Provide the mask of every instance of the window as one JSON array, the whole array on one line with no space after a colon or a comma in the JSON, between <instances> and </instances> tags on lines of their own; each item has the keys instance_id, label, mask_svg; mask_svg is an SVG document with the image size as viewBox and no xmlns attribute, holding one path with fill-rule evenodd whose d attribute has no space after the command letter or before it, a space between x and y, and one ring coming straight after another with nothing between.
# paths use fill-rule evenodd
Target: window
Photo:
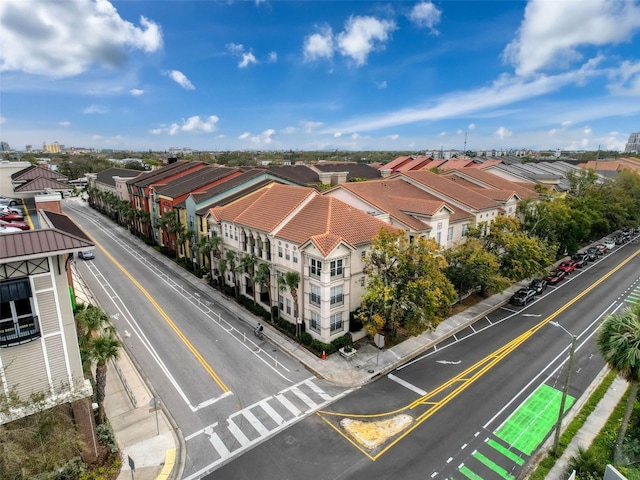
<instances>
[{"instance_id":1,"label":"window","mask_svg":"<svg viewBox=\"0 0 640 480\"><path fill-rule=\"evenodd\" d=\"M234 227L234 238L237 242L238 238L237 231L237 227Z\"/></svg>"},{"instance_id":2,"label":"window","mask_svg":"<svg viewBox=\"0 0 640 480\"><path fill-rule=\"evenodd\" d=\"M361 253L361 257L363 260L366 256L366 251L363 250Z\"/></svg>"},{"instance_id":3,"label":"window","mask_svg":"<svg viewBox=\"0 0 640 480\"><path fill-rule=\"evenodd\" d=\"M294 246L293 251L293 261L294 263L298 263L298 254L296 249Z\"/></svg>"},{"instance_id":4,"label":"window","mask_svg":"<svg viewBox=\"0 0 640 480\"><path fill-rule=\"evenodd\" d=\"M320 314L316 312L312 311L311 314L311 319L309 323L310 330L311 329L315 331L319 333L320 329L321 321Z\"/></svg>"},{"instance_id":5,"label":"window","mask_svg":"<svg viewBox=\"0 0 640 480\"><path fill-rule=\"evenodd\" d=\"M278 246L278 256L279 258L283 258L283 250L282 246Z\"/></svg>"},{"instance_id":6,"label":"window","mask_svg":"<svg viewBox=\"0 0 640 480\"><path fill-rule=\"evenodd\" d=\"M363 275L360 279L360 286L363 287L365 286L365 278Z\"/></svg>"},{"instance_id":7,"label":"window","mask_svg":"<svg viewBox=\"0 0 640 480\"><path fill-rule=\"evenodd\" d=\"M439 245L441 242L441 232L437 232L436 235L436 240Z\"/></svg>"},{"instance_id":8,"label":"window","mask_svg":"<svg viewBox=\"0 0 640 480\"><path fill-rule=\"evenodd\" d=\"M12 345L16 345L30 341L40 337L39 322L33 311L32 298L30 284L28 279L8 281L0 283L0 347L4 347Z\"/></svg>"},{"instance_id":9,"label":"window","mask_svg":"<svg viewBox=\"0 0 640 480\"><path fill-rule=\"evenodd\" d=\"M330 267L331 277L339 277L343 276L343 260L341 259L339 260L335 260L330 262Z\"/></svg>"},{"instance_id":10,"label":"window","mask_svg":"<svg viewBox=\"0 0 640 480\"><path fill-rule=\"evenodd\" d=\"M312 259L310 261L310 266L309 275L314 277L319 278L321 273L322 267L322 263L320 260Z\"/></svg>"},{"instance_id":11,"label":"window","mask_svg":"<svg viewBox=\"0 0 640 480\"><path fill-rule=\"evenodd\" d=\"M332 287L330 291L330 303L332 306L335 305L341 305L344 303L343 300L343 287L341 284L340 286Z\"/></svg>"},{"instance_id":12,"label":"window","mask_svg":"<svg viewBox=\"0 0 640 480\"><path fill-rule=\"evenodd\" d=\"M437 230L441 230L443 228L443 224L442 222L438 222L437 225Z\"/></svg>"},{"instance_id":13,"label":"window","mask_svg":"<svg viewBox=\"0 0 640 480\"><path fill-rule=\"evenodd\" d=\"M279 295L278 298L278 302L279 308L281 312L284 310L284 299L282 295Z\"/></svg>"},{"instance_id":14,"label":"window","mask_svg":"<svg viewBox=\"0 0 640 480\"><path fill-rule=\"evenodd\" d=\"M290 251L288 245L286 245L285 248L285 258L286 260L290 260Z\"/></svg>"},{"instance_id":15,"label":"window","mask_svg":"<svg viewBox=\"0 0 640 480\"><path fill-rule=\"evenodd\" d=\"M448 230L447 237L447 241L449 241L453 240L453 227L449 227Z\"/></svg>"},{"instance_id":16,"label":"window","mask_svg":"<svg viewBox=\"0 0 640 480\"><path fill-rule=\"evenodd\" d=\"M330 316L330 331L333 332L341 330L343 330L343 327L342 312L338 312Z\"/></svg>"},{"instance_id":17,"label":"window","mask_svg":"<svg viewBox=\"0 0 640 480\"><path fill-rule=\"evenodd\" d=\"M319 306L321 301L321 290L319 286L311 284L311 286L310 284L311 290L309 296L309 302L314 305Z\"/></svg>"},{"instance_id":18,"label":"window","mask_svg":"<svg viewBox=\"0 0 640 480\"><path fill-rule=\"evenodd\" d=\"M286 301L286 312L287 314L291 314L291 300L287 298Z\"/></svg>"},{"instance_id":19,"label":"window","mask_svg":"<svg viewBox=\"0 0 640 480\"><path fill-rule=\"evenodd\" d=\"M224 236L228 238L229 236L228 229L228 225L225 224L224 227Z\"/></svg>"},{"instance_id":20,"label":"window","mask_svg":"<svg viewBox=\"0 0 640 480\"><path fill-rule=\"evenodd\" d=\"M464 237L468 231L468 224L464 224L463 226L462 224L462 234Z\"/></svg>"}]
</instances>

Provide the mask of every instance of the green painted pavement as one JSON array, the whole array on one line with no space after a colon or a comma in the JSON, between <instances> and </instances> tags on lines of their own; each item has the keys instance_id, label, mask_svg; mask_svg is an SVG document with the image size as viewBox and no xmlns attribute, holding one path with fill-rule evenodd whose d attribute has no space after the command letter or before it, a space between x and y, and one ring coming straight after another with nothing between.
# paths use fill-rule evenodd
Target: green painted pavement
<instances>
[{"instance_id":1,"label":"green painted pavement","mask_svg":"<svg viewBox=\"0 0 640 480\"><path fill-rule=\"evenodd\" d=\"M488 438L486 441L487 444L515 463L519 465L523 465L525 461L515 453L509 450L494 440Z\"/></svg>"},{"instance_id":2,"label":"green painted pavement","mask_svg":"<svg viewBox=\"0 0 640 480\"><path fill-rule=\"evenodd\" d=\"M532 454L556 424L562 395L561 391L547 385L543 384L514 412L495 434L499 438L512 447L528 455ZM565 413L573 404L576 399L567 395L565 407Z\"/></svg>"},{"instance_id":3,"label":"green painted pavement","mask_svg":"<svg viewBox=\"0 0 640 480\"><path fill-rule=\"evenodd\" d=\"M463 465L459 470L459 472L463 474L466 477L471 480L483 480L483 478L476 474L468 468L467 467Z\"/></svg>"},{"instance_id":4,"label":"green painted pavement","mask_svg":"<svg viewBox=\"0 0 640 480\"><path fill-rule=\"evenodd\" d=\"M508 474L507 470L503 468L487 457L477 451L473 453L473 457L480 461L483 464L499 475L506 480L513 480L516 478Z\"/></svg>"}]
</instances>

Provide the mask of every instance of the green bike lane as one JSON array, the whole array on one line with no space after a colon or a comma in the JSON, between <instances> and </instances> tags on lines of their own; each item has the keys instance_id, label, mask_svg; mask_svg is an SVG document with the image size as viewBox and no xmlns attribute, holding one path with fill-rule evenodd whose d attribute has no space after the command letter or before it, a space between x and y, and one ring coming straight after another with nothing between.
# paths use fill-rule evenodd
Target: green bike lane
<instances>
[{"instance_id":1,"label":"green bike lane","mask_svg":"<svg viewBox=\"0 0 640 480\"><path fill-rule=\"evenodd\" d=\"M458 466L459 477L452 477L456 479L484 480L491 478L503 478L507 480L515 480L516 476L509 473L515 470L519 471L528 459L546 438L557 423L563 392L544 383L534 391L532 395L521 404L498 429L486 437L483 443L467 458L466 462ZM575 398L568 395L565 402L565 413L575 402Z\"/></svg>"}]
</instances>

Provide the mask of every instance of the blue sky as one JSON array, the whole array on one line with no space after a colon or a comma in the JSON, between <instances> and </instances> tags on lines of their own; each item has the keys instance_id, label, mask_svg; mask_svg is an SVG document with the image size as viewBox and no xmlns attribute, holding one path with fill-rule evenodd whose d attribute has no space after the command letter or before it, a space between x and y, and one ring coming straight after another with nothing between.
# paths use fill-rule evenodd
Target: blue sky
<instances>
[{"instance_id":1,"label":"blue sky","mask_svg":"<svg viewBox=\"0 0 640 480\"><path fill-rule=\"evenodd\" d=\"M210 1L2 0L0 7L0 139L18 150L56 141L66 146L139 150L185 147L202 150L403 150L462 149L466 143L468 149L521 149L622 150L630 132L640 131L640 0L571 0L402 2L398 1Z\"/></svg>"}]
</instances>

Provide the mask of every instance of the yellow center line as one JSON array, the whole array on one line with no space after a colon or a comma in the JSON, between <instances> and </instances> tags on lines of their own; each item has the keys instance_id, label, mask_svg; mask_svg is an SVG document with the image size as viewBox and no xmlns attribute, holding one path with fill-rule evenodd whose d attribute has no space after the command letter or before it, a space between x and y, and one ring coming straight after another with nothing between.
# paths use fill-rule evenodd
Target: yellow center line
<instances>
[{"instance_id":1,"label":"yellow center line","mask_svg":"<svg viewBox=\"0 0 640 480\"><path fill-rule=\"evenodd\" d=\"M199 362L209 374L224 393L230 392L230 390L206 361L199 352L153 298L149 292L99 243L90 235L85 230L85 233L88 237L131 281L147 298L187 347Z\"/></svg>"},{"instance_id":2,"label":"yellow center line","mask_svg":"<svg viewBox=\"0 0 640 480\"><path fill-rule=\"evenodd\" d=\"M379 452L374 457L365 451L365 455L374 461L389 450L396 444L475 382L547 324L601 284L633 259L640 254L640 249L629 256L587 288L543 320L533 327L477 362L465 370L436 388L407 405L398 409L384 413L372 414L356 414L336 413L328 411L317 411L318 415L360 418L373 418L391 415L407 410L414 409L420 406L427 406L427 409L416 417L416 421ZM458 385L440 400L432 400L435 396L454 386ZM351 443L355 443L343 432L335 427L333 428L337 431ZM357 447L360 451L364 451L361 447ZM325 422L330 423L324 417Z\"/></svg>"}]
</instances>

